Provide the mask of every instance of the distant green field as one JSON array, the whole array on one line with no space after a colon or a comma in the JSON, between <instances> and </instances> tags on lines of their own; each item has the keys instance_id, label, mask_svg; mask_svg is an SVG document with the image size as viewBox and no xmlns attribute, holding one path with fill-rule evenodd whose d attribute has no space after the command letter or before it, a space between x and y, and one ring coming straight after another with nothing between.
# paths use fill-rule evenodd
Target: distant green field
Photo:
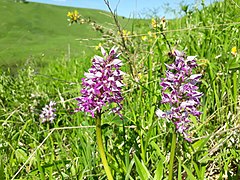
<instances>
[{"instance_id":1,"label":"distant green field","mask_svg":"<svg viewBox=\"0 0 240 180\"><path fill-rule=\"evenodd\" d=\"M81 43L75 39L87 38L85 39L92 38L101 37L100 33L95 31L88 25L81 25L69 26L67 19L67 12L77 9L81 15L87 18L89 17L105 27L109 27L113 21L109 13L103 11L97 10L57 6L28 2L30 3L16 3L13 1L5 0L1 0L0 5L0 65L11 66L15 64L20 64L28 60L33 60L48 59L65 56L65 55L69 54L69 48L71 57L78 57L87 49L89 54L94 51L94 47L99 43L97 40L93 41L86 41ZM129 21L123 18L119 18L122 25L130 27Z\"/></svg>"}]
</instances>

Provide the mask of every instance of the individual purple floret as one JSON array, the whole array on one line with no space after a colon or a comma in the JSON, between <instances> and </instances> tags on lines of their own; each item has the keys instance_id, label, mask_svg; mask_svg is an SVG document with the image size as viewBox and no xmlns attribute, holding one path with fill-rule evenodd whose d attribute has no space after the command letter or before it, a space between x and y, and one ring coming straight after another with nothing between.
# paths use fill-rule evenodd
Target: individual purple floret
<instances>
[{"instance_id":1,"label":"individual purple floret","mask_svg":"<svg viewBox=\"0 0 240 180\"><path fill-rule=\"evenodd\" d=\"M56 104L55 102L51 101L50 101L49 105L45 105L44 109L43 107L42 110L42 111L40 115L40 119L42 120L42 123L49 121L51 123L52 123L54 119L56 116L57 115L53 113L57 110L54 108L53 108Z\"/></svg>"},{"instance_id":2,"label":"individual purple floret","mask_svg":"<svg viewBox=\"0 0 240 180\"><path fill-rule=\"evenodd\" d=\"M118 58L120 54L117 54L117 48L113 47L110 51L108 55L105 50L101 46L101 50L103 57L95 56L92 61L92 67L87 71L89 72L84 74L86 78L82 78L82 90L80 91L82 95L81 97L77 98L79 108L75 109L78 111L89 112L94 118L97 113L102 113L103 106L110 105L111 103L115 103L116 107L112 109L112 113L116 113L121 117L120 111L122 108L121 102L123 98L121 94L121 89L123 85L122 80L122 76L124 73L119 69L123 65L121 60Z\"/></svg>"},{"instance_id":3,"label":"individual purple floret","mask_svg":"<svg viewBox=\"0 0 240 180\"><path fill-rule=\"evenodd\" d=\"M162 87L162 103L166 103L170 104L170 110L165 112L159 109L155 112L159 118L165 118L170 121L174 123L177 131L182 134L186 140L191 141L186 131L189 129L191 120L190 120L189 116L192 115L198 118L202 113L196 109L200 104L200 99L203 94L197 91L199 89L196 85L199 81L202 75L200 74L192 74L193 68L197 67L197 62L196 64L195 56L190 56L186 57L186 55L182 52L176 50L172 53L175 58L175 62L173 64L169 65L166 64L168 70L166 72L166 78L162 78L160 84Z\"/></svg>"}]
</instances>

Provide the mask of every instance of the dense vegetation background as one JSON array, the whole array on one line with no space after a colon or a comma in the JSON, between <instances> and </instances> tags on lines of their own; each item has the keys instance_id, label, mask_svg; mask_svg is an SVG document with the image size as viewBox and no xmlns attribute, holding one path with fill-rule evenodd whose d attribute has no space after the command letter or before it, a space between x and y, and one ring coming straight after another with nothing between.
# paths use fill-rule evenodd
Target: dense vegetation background
<instances>
[{"instance_id":1,"label":"dense vegetation background","mask_svg":"<svg viewBox=\"0 0 240 180\"><path fill-rule=\"evenodd\" d=\"M95 133L95 121L92 117L80 112L74 112L77 106L76 97L80 96L81 78L91 65L91 58L96 54L100 55L99 43L108 50L114 45L118 46L124 66L122 70L127 73L124 78L123 101L123 120L112 114L104 114L102 126L107 157L115 179L167 179L172 134L174 130L171 125L164 120L157 118L155 112L157 108L165 109L169 108L161 103L161 95L160 78L165 76L166 64L173 62L167 53L174 48L185 51L187 55L197 56L199 68L195 72L203 75L199 90L204 93L200 109L203 113L198 121L193 118L190 133L193 143L188 143L181 135L177 135L177 147L174 165L174 177L181 179L240 179L240 135L240 119L239 115L240 103L239 89L240 81L239 74L240 4L239 0L227 0L214 3L207 7L202 2L202 9L198 10L186 5L181 7L185 15L181 18L166 21L166 27L156 30L151 24L151 19L140 20L118 17L119 25L117 27L111 13L95 10L77 8L82 17L91 21L68 26L66 13L74 9L69 7L62 7L33 3L16 3L12 1L0 0L0 20L1 24L0 33L0 124L0 179L106 179L105 173L102 167L97 147ZM52 123L42 123L39 117L44 106L51 101L56 101L56 117ZM161 18L153 17L157 22L161 23Z\"/></svg>"}]
</instances>

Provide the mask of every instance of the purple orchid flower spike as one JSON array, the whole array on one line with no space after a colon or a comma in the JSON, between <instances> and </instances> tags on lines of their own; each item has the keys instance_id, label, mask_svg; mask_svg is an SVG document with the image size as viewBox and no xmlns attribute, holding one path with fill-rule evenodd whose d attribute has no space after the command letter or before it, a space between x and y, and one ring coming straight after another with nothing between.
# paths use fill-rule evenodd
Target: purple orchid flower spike
<instances>
[{"instance_id":1,"label":"purple orchid flower spike","mask_svg":"<svg viewBox=\"0 0 240 180\"><path fill-rule=\"evenodd\" d=\"M40 115L40 119L42 120L42 123L48 122L53 123L53 119L54 120L56 116L55 111L56 113L56 108L53 107L57 104L55 102L51 101L50 101L49 105L45 105L45 106L43 109L42 107L42 111Z\"/></svg>"},{"instance_id":2,"label":"purple orchid flower spike","mask_svg":"<svg viewBox=\"0 0 240 180\"><path fill-rule=\"evenodd\" d=\"M169 65L166 64L167 69L166 74L166 78L162 78L160 84L162 87L162 104L169 103L171 108L169 111L165 112L159 109L156 111L156 115L160 118L164 118L174 123L176 128L176 131L183 135L186 140L191 141L187 132L189 130L191 121L189 118L190 115L194 116L198 118L202 113L196 109L200 104L200 99L203 94L197 91L198 87L195 85L199 82L202 75L200 74L192 74L193 68L197 67L195 56L186 57L186 55L182 52L175 50L173 54L175 58L175 62L173 64Z\"/></svg>"},{"instance_id":3,"label":"purple orchid flower spike","mask_svg":"<svg viewBox=\"0 0 240 180\"><path fill-rule=\"evenodd\" d=\"M102 107L112 104L110 103L114 103L118 106L114 107L111 112L116 113L121 117L120 110L123 108L121 103L123 99L121 92L122 87L124 86L122 82L123 76L125 73L120 70L120 68L123 64L121 60L118 58L120 54L117 54L117 48L113 47L108 54L102 47L101 50L103 57L95 56L92 60L92 66L85 75L85 78L82 79L82 88L81 92L82 96L77 98L79 108L75 111L81 111L90 113L94 118L97 113L101 113Z\"/></svg>"}]
</instances>

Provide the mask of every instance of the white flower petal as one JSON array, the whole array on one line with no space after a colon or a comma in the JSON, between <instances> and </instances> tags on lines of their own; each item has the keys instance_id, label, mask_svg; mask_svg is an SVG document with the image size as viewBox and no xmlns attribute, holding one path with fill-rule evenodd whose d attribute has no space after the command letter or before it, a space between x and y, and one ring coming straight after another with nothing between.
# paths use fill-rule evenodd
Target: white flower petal
<instances>
[{"instance_id":1,"label":"white flower petal","mask_svg":"<svg viewBox=\"0 0 240 180\"><path fill-rule=\"evenodd\" d=\"M85 71L84 75L85 77L90 79L95 77L96 76L92 73L86 73Z\"/></svg>"},{"instance_id":2,"label":"white flower petal","mask_svg":"<svg viewBox=\"0 0 240 180\"><path fill-rule=\"evenodd\" d=\"M186 61L189 62L187 61L191 61L195 59L197 57L195 56L188 56Z\"/></svg>"},{"instance_id":3,"label":"white flower petal","mask_svg":"<svg viewBox=\"0 0 240 180\"><path fill-rule=\"evenodd\" d=\"M166 117L166 113L159 109L157 109L155 113L156 113L156 114L159 118L163 118Z\"/></svg>"},{"instance_id":4,"label":"white flower petal","mask_svg":"<svg viewBox=\"0 0 240 180\"><path fill-rule=\"evenodd\" d=\"M99 56L95 55L94 58L94 59L96 62L94 63L100 63L101 64L104 60L105 59Z\"/></svg>"},{"instance_id":5,"label":"white flower petal","mask_svg":"<svg viewBox=\"0 0 240 180\"><path fill-rule=\"evenodd\" d=\"M121 60L119 59L114 59L111 64L116 65L122 66L123 64Z\"/></svg>"},{"instance_id":6,"label":"white flower petal","mask_svg":"<svg viewBox=\"0 0 240 180\"><path fill-rule=\"evenodd\" d=\"M101 52L103 56L106 56L106 52L102 46L101 47Z\"/></svg>"},{"instance_id":7,"label":"white flower petal","mask_svg":"<svg viewBox=\"0 0 240 180\"><path fill-rule=\"evenodd\" d=\"M116 80L116 85L117 87L121 87L124 86L121 82L117 81Z\"/></svg>"},{"instance_id":8,"label":"white flower petal","mask_svg":"<svg viewBox=\"0 0 240 180\"><path fill-rule=\"evenodd\" d=\"M108 80L110 81L114 81L114 77L109 77Z\"/></svg>"},{"instance_id":9,"label":"white flower petal","mask_svg":"<svg viewBox=\"0 0 240 180\"><path fill-rule=\"evenodd\" d=\"M102 73L98 71L95 75L95 77L102 77Z\"/></svg>"},{"instance_id":10,"label":"white flower petal","mask_svg":"<svg viewBox=\"0 0 240 180\"><path fill-rule=\"evenodd\" d=\"M202 74L194 74L190 76L189 79L192 80L199 80L197 79L201 78Z\"/></svg>"}]
</instances>

